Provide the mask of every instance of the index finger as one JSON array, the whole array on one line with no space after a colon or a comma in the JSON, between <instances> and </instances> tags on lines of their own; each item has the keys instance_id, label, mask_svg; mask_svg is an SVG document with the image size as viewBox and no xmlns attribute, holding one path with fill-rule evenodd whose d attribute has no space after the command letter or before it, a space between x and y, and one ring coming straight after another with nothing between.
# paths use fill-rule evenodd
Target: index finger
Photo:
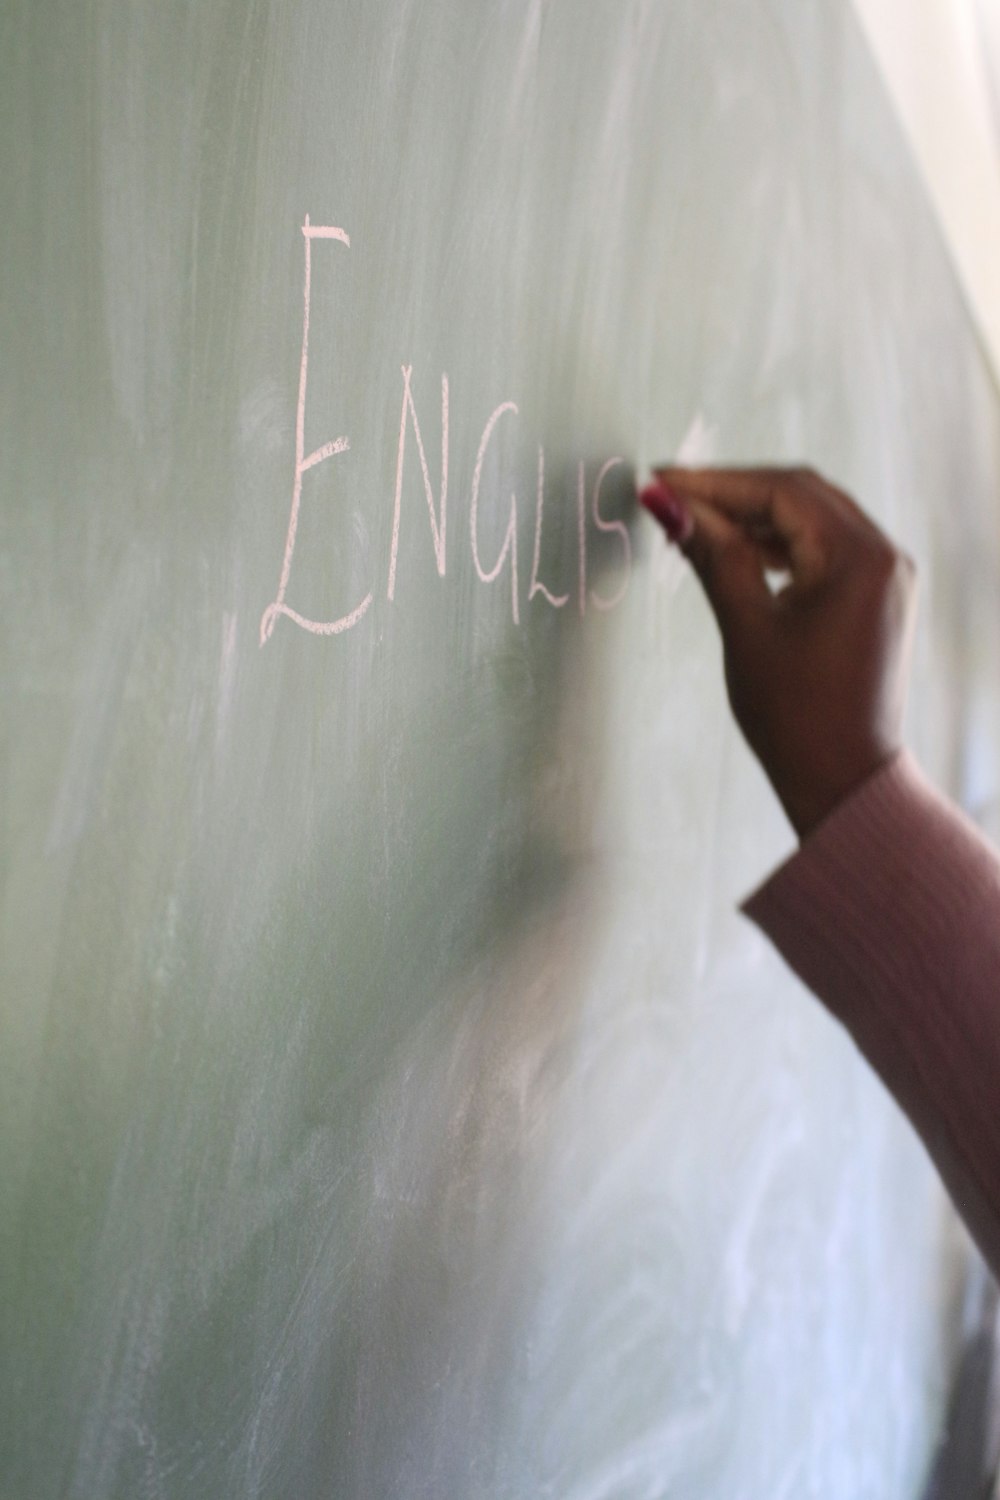
<instances>
[{"instance_id":1,"label":"index finger","mask_svg":"<svg viewBox=\"0 0 1000 1500\"><path fill-rule=\"evenodd\" d=\"M691 468L675 466L665 466L653 469L655 475L686 497L717 505L732 514L735 519L758 519L770 517L777 486L775 470L756 468Z\"/></svg>"},{"instance_id":2,"label":"index finger","mask_svg":"<svg viewBox=\"0 0 1000 1500\"><path fill-rule=\"evenodd\" d=\"M822 532L829 540L842 531L865 536L884 545L888 540L875 521L847 493L807 466L773 466L702 468L667 466L653 470L656 475L685 497L715 506L731 519L749 528L769 526L788 541L805 532Z\"/></svg>"},{"instance_id":3,"label":"index finger","mask_svg":"<svg viewBox=\"0 0 1000 1500\"><path fill-rule=\"evenodd\" d=\"M669 466L653 471L690 504L719 511L759 546L764 557L774 552L776 542L786 550L793 583L799 591L809 588L825 574L830 554L828 519L823 497L802 483L798 470L764 468L689 469Z\"/></svg>"},{"instance_id":4,"label":"index finger","mask_svg":"<svg viewBox=\"0 0 1000 1500\"><path fill-rule=\"evenodd\" d=\"M688 501L698 501L722 511L729 519L742 525L751 533L771 530L790 542L804 532L827 528L831 516L843 512L835 491L817 476L812 484L809 473L801 468L772 466L711 468L690 468L667 466L653 472Z\"/></svg>"}]
</instances>

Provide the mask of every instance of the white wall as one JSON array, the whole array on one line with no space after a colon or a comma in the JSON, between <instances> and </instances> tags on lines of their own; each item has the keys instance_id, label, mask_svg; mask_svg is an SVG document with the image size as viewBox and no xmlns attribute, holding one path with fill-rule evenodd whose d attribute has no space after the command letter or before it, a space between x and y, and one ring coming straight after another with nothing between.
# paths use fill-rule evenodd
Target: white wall
<instances>
[{"instance_id":1,"label":"white wall","mask_svg":"<svg viewBox=\"0 0 1000 1500\"><path fill-rule=\"evenodd\" d=\"M1000 3L996 0L854 0L861 20L925 179L972 312L989 353L995 375L1000 379Z\"/></svg>"}]
</instances>

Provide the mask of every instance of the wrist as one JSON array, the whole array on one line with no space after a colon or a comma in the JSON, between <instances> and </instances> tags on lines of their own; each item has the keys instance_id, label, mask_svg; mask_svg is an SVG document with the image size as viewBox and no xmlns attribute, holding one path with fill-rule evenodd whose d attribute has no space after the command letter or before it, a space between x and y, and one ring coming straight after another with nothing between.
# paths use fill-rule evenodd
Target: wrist
<instances>
[{"instance_id":1,"label":"wrist","mask_svg":"<svg viewBox=\"0 0 1000 1500\"><path fill-rule=\"evenodd\" d=\"M898 743L874 745L866 752L839 763L834 773L819 776L783 778L780 786L772 777L772 784L801 844L828 817L898 753L901 747Z\"/></svg>"}]
</instances>

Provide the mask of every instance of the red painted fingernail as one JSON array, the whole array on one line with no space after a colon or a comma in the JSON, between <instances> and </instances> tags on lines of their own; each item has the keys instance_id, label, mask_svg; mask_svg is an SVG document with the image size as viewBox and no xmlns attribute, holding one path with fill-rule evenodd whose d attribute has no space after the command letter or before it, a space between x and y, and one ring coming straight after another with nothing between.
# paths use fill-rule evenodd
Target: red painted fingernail
<instances>
[{"instance_id":1,"label":"red painted fingernail","mask_svg":"<svg viewBox=\"0 0 1000 1500\"><path fill-rule=\"evenodd\" d=\"M654 480L644 487L639 496L639 501L662 526L671 542L680 543L689 536L693 528L693 522L690 511L674 490L662 480Z\"/></svg>"}]
</instances>

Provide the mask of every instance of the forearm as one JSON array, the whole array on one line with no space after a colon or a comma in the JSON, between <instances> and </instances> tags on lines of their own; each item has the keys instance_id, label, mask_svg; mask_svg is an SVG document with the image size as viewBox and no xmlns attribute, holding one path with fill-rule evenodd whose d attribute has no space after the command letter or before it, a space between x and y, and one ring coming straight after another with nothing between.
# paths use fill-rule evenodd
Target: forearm
<instances>
[{"instance_id":1,"label":"forearm","mask_svg":"<svg viewBox=\"0 0 1000 1500\"><path fill-rule=\"evenodd\" d=\"M967 819L936 793L905 752L872 776L808 837L799 851L746 902L743 909L771 939L792 968L845 1025L920 1132L962 1214L996 1274L1000 1277L1000 858Z\"/></svg>"}]
</instances>

